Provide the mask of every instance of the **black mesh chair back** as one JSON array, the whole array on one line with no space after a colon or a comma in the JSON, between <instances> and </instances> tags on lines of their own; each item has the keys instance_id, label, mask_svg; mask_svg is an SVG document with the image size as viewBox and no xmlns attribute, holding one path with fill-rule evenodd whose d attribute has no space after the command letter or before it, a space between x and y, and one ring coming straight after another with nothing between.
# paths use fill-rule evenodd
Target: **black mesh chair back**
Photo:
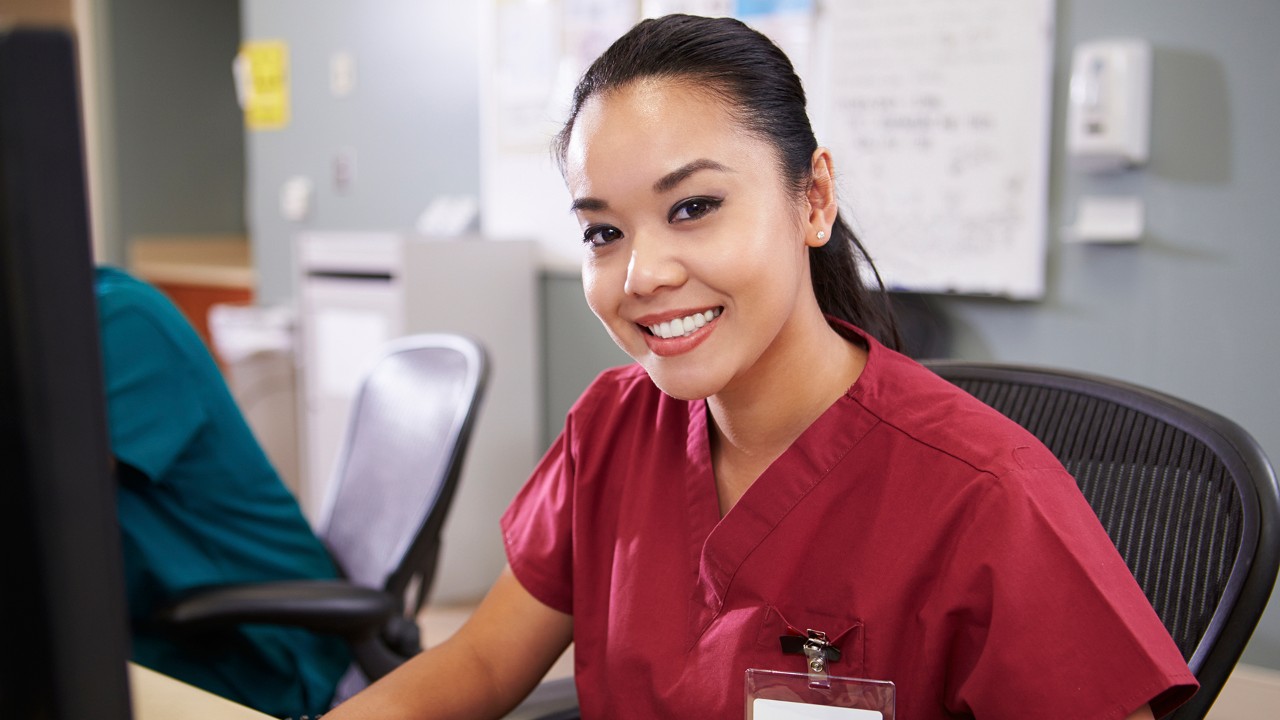
<instances>
[{"instance_id":1,"label":"black mesh chair back","mask_svg":"<svg viewBox=\"0 0 1280 720\"><path fill-rule=\"evenodd\" d=\"M1073 476L1202 686L1196 696L1171 716L1178 719L1204 717L1239 658L1270 596L1280 559L1280 503L1274 471L1255 441L1238 424L1203 408L1154 391L1110 379L1059 370L935 359L926 366L1032 432L1054 453Z\"/></svg>"},{"instance_id":2,"label":"black mesh chair back","mask_svg":"<svg viewBox=\"0 0 1280 720\"><path fill-rule=\"evenodd\" d=\"M481 345L470 339L452 334L425 334L396 339L370 368L360 386L349 417L346 436L319 525L319 533L347 578L357 585L383 589L401 601L404 617L412 619L424 604L433 581L440 548L440 533L458 482L470 434L487 378L487 360Z\"/></svg>"}]
</instances>

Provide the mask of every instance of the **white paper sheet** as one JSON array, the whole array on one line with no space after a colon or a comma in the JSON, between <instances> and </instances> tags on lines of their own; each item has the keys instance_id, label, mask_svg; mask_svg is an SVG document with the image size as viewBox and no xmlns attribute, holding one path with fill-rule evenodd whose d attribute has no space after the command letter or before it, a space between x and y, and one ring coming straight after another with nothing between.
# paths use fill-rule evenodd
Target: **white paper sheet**
<instances>
[{"instance_id":1,"label":"white paper sheet","mask_svg":"<svg viewBox=\"0 0 1280 720\"><path fill-rule=\"evenodd\" d=\"M758 698L753 701L752 710L752 720L880 720L883 716L881 712L870 710L827 706Z\"/></svg>"},{"instance_id":2,"label":"white paper sheet","mask_svg":"<svg viewBox=\"0 0 1280 720\"><path fill-rule=\"evenodd\" d=\"M833 149L846 219L852 223L889 286L906 290L1004 295L1023 299L1038 298L1044 291L1054 0L860 0L824 4L826 82L814 103L828 137L818 139Z\"/></svg>"}]
</instances>

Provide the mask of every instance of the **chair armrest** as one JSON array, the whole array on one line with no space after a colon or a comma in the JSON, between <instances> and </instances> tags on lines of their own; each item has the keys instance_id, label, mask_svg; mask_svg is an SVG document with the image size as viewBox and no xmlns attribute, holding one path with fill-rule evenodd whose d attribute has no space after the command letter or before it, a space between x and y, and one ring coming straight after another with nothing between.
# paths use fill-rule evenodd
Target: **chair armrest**
<instances>
[{"instance_id":1,"label":"chair armrest","mask_svg":"<svg viewBox=\"0 0 1280 720\"><path fill-rule=\"evenodd\" d=\"M398 611L393 598L381 591L351 584L344 581L298 580L211 587L195 591L156 613L155 622L175 630L197 632L224 628L243 623L254 623L287 625L354 638L375 633Z\"/></svg>"}]
</instances>

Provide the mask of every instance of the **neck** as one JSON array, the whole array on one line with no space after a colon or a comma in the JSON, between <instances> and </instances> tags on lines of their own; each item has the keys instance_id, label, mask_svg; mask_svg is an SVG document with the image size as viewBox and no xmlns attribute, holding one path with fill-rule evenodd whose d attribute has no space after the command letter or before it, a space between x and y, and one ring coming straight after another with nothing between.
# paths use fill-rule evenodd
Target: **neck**
<instances>
[{"instance_id":1,"label":"neck","mask_svg":"<svg viewBox=\"0 0 1280 720\"><path fill-rule=\"evenodd\" d=\"M707 400L711 416L711 450L722 514L728 511L755 480L824 412L856 381L866 363L866 352L845 340L831 328L821 314L816 313L817 324L811 322L786 332L792 337L780 337L771 350L756 363L751 376Z\"/></svg>"}]
</instances>

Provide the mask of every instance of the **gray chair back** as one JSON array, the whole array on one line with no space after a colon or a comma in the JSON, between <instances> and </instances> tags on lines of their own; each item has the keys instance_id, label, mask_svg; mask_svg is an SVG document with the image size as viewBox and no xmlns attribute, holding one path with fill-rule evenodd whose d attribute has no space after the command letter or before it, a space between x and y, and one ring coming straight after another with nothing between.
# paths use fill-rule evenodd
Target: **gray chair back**
<instances>
[{"instance_id":1,"label":"gray chair back","mask_svg":"<svg viewBox=\"0 0 1280 720\"><path fill-rule=\"evenodd\" d=\"M431 588L440 549L440 532L456 489L471 432L487 380L488 364L481 344L458 334L423 334L394 340L366 373L353 404L345 438L318 531L347 578L359 585L383 589L401 601L403 616L413 618L424 603Z\"/></svg>"}]
</instances>

